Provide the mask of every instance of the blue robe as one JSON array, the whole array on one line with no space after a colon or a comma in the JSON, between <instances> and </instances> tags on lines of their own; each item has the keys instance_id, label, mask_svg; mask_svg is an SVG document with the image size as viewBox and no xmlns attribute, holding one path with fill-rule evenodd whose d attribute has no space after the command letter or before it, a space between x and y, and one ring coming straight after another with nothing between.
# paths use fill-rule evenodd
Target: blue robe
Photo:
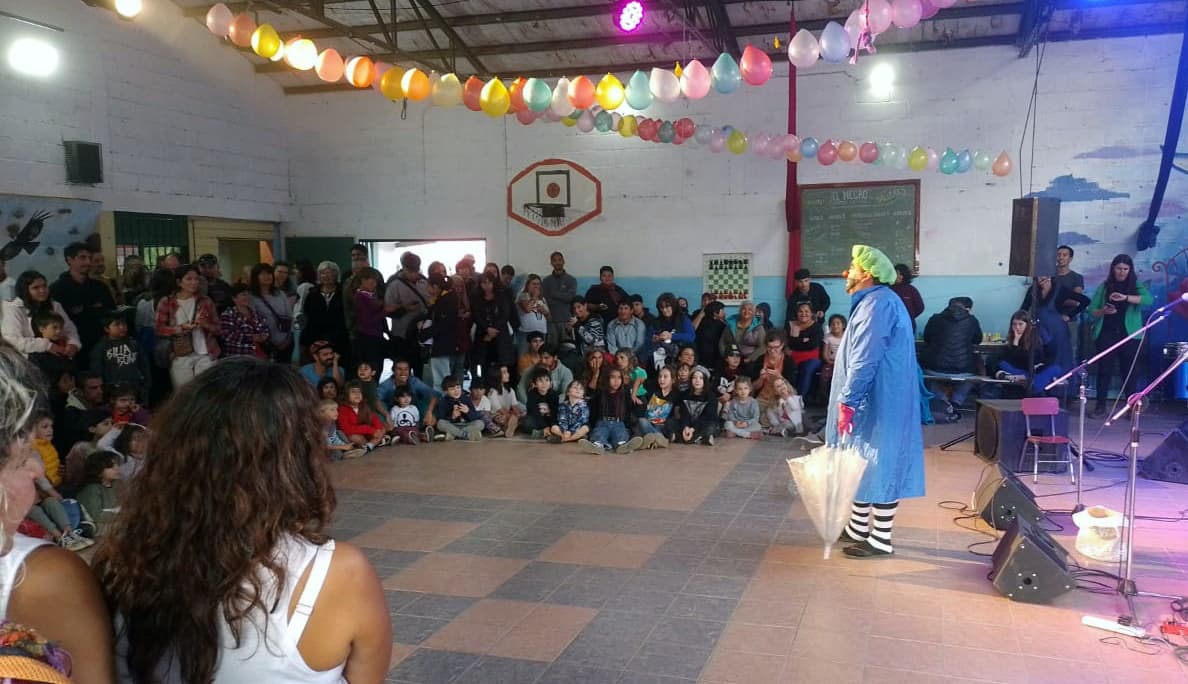
<instances>
[{"instance_id":1,"label":"blue robe","mask_svg":"<svg viewBox=\"0 0 1188 684\"><path fill-rule=\"evenodd\" d=\"M852 435L846 440L867 458L868 465L854 500L862 502L891 503L903 498L924 496L925 485L920 395L914 336L910 318L900 298L888 287L880 285L859 291L853 296L850 320L836 356L825 435L827 444L838 444L837 420L839 402L855 409Z\"/></svg>"}]
</instances>

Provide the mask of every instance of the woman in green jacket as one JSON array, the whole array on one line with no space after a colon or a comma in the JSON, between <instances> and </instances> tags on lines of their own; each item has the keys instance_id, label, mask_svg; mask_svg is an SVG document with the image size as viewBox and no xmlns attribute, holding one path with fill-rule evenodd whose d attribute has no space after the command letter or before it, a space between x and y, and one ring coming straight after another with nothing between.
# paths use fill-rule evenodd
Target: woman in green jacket
<instances>
[{"instance_id":1,"label":"woman in green jacket","mask_svg":"<svg viewBox=\"0 0 1188 684\"><path fill-rule=\"evenodd\" d=\"M1132 258L1125 254L1119 254L1112 260L1109 274L1105 282L1097 288L1089 306L1092 316L1096 319L1093 324L1093 333L1098 352L1108 348L1140 328L1143 323L1141 309L1153 305L1153 298L1148 289L1137 281ZM1126 377L1132 361L1139 351L1140 344L1138 340L1130 340L1117 351L1097 363L1096 404L1092 414L1094 418L1104 413L1108 395L1115 373L1119 376ZM1128 395L1134 390L1135 378L1132 373L1123 388L1123 392Z\"/></svg>"}]
</instances>

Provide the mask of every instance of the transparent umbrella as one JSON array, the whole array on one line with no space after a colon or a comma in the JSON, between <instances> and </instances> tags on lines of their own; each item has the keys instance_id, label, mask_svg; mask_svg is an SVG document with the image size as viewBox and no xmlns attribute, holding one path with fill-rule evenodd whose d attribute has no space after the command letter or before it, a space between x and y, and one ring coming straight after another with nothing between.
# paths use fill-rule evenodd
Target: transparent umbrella
<instances>
[{"instance_id":1,"label":"transparent umbrella","mask_svg":"<svg viewBox=\"0 0 1188 684\"><path fill-rule=\"evenodd\" d=\"M826 445L815 448L805 456L787 459L787 463L809 516L824 542L824 558L829 560L832 547L843 530L849 518L852 503L868 462L856 448L843 444L834 446Z\"/></svg>"}]
</instances>

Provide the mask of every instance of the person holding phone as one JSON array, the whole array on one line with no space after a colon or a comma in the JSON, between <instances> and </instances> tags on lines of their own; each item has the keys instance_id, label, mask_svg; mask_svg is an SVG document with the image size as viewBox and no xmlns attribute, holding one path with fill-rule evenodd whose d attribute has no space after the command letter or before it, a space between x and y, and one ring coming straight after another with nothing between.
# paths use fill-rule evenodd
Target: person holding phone
<instances>
[{"instance_id":1,"label":"person holding phone","mask_svg":"<svg viewBox=\"0 0 1188 684\"><path fill-rule=\"evenodd\" d=\"M1095 320L1093 324L1093 337L1098 352L1105 350L1139 329L1143 323L1142 308L1153 305L1153 297L1145 286L1138 282L1131 257L1125 254L1118 254L1112 261L1106 281L1097 288L1089 306L1091 313ZM1100 417L1105 411L1105 406L1114 376L1127 377L1130 365L1139 351L1140 341L1132 339L1112 354L1100 360L1097 366L1096 403L1090 417ZM1135 374L1131 373L1122 390L1127 395L1135 388Z\"/></svg>"}]
</instances>

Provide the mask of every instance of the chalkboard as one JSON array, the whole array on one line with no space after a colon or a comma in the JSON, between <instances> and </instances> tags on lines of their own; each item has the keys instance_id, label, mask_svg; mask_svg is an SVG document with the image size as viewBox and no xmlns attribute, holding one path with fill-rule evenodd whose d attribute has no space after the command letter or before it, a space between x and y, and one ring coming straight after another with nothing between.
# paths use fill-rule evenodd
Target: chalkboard
<instances>
[{"instance_id":1,"label":"chalkboard","mask_svg":"<svg viewBox=\"0 0 1188 684\"><path fill-rule=\"evenodd\" d=\"M801 187L801 227L802 267L810 270L814 277L838 276L849 266L851 245L864 244L879 248L895 263L903 263L916 270L918 249L919 221L919 180L904 180L855 183L807 185Z\"/></svg>"}]
</instances>

